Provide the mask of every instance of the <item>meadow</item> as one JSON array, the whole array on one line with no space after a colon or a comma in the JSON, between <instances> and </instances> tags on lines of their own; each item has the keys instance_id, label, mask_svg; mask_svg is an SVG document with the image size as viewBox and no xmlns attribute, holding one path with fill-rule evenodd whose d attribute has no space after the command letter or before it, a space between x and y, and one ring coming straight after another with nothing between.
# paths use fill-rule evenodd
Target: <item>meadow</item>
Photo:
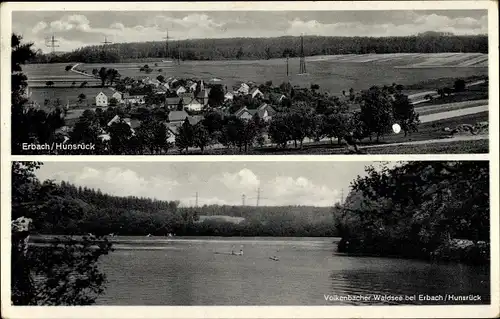
<instances>
[{"instance_id":1,"label":"meadow","mask_svg":"<svg viewBox=\"0 0 500 319\"><path fill-rule=\"evenodd\" d=\"M286 59L209 61L181 61L180 65L175 62L151 62L147 63L153 70L151 73L140 72L140 67L146 63L82 64L77 67L91 73L94 68L115 68L124 77L150 76L154 78L161 74L166 77L188 78L203 79L207 81L216 78L231 91L232 86L243 81L252 81L256 83L263 83L270 80L276 85L288 80L293 85L308 87L312 84L318 84L323 92L327 91L331 94L340 94L344 90L348 91L350 87L356 90L366 89L374 85L390 85L394 83L407 85L439 78L464 78L474 76L483 76L488 74L487 55L472 53L441 53L437 54L378 54L323 56L306 57L307 74L299 75L299 58L289 58L289 75L287 76ZM90 82L89 78L63 70L67 64L34 64L24 66L24 71L28 76L36 79L58 75L59 79L79 77ZM65 84L59 81L56 86ZM71 83L68 79L67 85Z\"/></svg>"}]
</instances>

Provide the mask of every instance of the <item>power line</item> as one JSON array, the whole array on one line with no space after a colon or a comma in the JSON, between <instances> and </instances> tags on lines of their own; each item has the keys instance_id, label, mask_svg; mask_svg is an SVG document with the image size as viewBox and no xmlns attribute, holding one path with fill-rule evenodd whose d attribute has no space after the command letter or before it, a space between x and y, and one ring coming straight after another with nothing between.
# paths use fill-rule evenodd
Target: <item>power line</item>
<instances>
[{"instance_id":1,"label":"power line","mask_svg":"<svg viewBox=\"0 0 500 319\"><path fill-rule=\"evenodd\" d=\"M46 46L51 48L52 54L55 54L55 48L58 47L59 47L59 45L55 43L59 42L59 40L56 40L53 34L51 37L52 38L46 39Z\"/></svg>"}]
</instances>

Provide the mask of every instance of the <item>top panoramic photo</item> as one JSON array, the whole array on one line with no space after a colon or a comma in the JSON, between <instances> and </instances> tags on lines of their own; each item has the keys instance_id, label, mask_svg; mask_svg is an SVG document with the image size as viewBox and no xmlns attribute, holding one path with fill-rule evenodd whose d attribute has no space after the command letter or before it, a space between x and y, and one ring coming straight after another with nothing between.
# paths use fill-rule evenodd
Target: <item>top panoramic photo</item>
<instances>
[{"instance_id":1,"label":"top panoramic photo","mask_svg":"<svg viewBox=\"0 0 500 319\"><path fill-rule=\"evenodd\" d=\"M84 155L202 155L387 154L457 154L489 152L488 10L282 11L104 11L12 11L11 128L11 154Z\"/></svg>"}]
</instances>

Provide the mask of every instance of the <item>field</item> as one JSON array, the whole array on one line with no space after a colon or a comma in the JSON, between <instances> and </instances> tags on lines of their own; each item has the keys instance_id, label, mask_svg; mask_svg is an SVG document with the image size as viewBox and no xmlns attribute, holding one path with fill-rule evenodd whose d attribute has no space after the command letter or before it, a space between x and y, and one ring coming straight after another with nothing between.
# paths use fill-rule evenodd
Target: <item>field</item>
<instances>
[{"instance_id":1,"label":"field","mask_svg":"<svg viewBox=\"0 0 500 319\"><path fill-rule=\"evenodd\" d=\"M179 65L174 62L166 63L158 62L156 67L153 62L147 64L155 70L147 76L154 77L161 74L166 77L191 78L200 78L208 81L214 78L222 79L222 84L227 85L229 89L235 84L241 81L252 81L258 83L263 83L269 80L276 84L289 80L292 85L307 87L314 83L320 85L320 91L327 91L332 94L339 94L344 90L351 88L358 90L365 89L375 85L388 85L395 83L406 85L441 78L464 78L472 76L483 76L488 74L487 55L483 54L453 53L444 53L440 54L380 54L321 56L307 57L306 62L308 74L302 75L297 74L299 69L299 58L293 58L289 59L289 76L286 75L286 59L261 60L199 61L182 61ZM24 70L28 76L37 79L58 75L59 79L79 77L90 82L86 77L64 70L66 64L39 64L25 66ZM117 69L122 76L134 77L147 74L138 70L144 63L135 63L103 64L82 64L78 67L90 73L93 68L107 67ZM66 82L57 82L56 85L69 85L71 81Z\"/></svg>"},{"instance_id":2,"label":"field","mask_svg":"<svg viewBox=\"0 0 500 319\"><path fill-rule=\"evenodd\" d=\"M78 104L78 96L83 93L87 99L83 102L83 106L88 103L90 105L95 102L95 97L100 91L109 92L110 90L106 88L105 89L99 88L88 87L84 88L55 87L51 88L41 87L32 87L30 89L31 95L30 99L37 102L43 109L45 102L45 100L48 99L53 102L59 99L62 105L66 105L68 104L72 106Z\"/></svg>"}]
</instances>

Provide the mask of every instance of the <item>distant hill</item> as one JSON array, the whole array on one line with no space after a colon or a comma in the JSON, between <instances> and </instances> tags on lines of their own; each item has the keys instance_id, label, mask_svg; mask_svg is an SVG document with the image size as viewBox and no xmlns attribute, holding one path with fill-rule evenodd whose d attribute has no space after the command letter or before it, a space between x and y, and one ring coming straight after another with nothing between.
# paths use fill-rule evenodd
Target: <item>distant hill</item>
<instances>
[{"instance_id":1,"label":"distant hill","mask_svg":"<svg viewBox=\"0 0 500 319\"><path fill-rule=\"evenodd\" d=\"M53 56L49 54L38 54L32 63L67 63L71 62L96 63L113 63L165 58L174 59L179 57L183 60L201 60L264 59L279 58L287 56L295 57L300 55L300 37L285 36L274 38L241 38L219 39L196 39L170 42L169 50L165 49L165 41L130 43L118 43L105 46L87 46L65 54ZM305 56L347 54L390 53L430 53L451 52L488 53L488 35L470 35L458 36L448 33L429 31L415 36L395 37L342 37L308 36L304 37L304 52Z\"/></svg>"}]
</instances>

